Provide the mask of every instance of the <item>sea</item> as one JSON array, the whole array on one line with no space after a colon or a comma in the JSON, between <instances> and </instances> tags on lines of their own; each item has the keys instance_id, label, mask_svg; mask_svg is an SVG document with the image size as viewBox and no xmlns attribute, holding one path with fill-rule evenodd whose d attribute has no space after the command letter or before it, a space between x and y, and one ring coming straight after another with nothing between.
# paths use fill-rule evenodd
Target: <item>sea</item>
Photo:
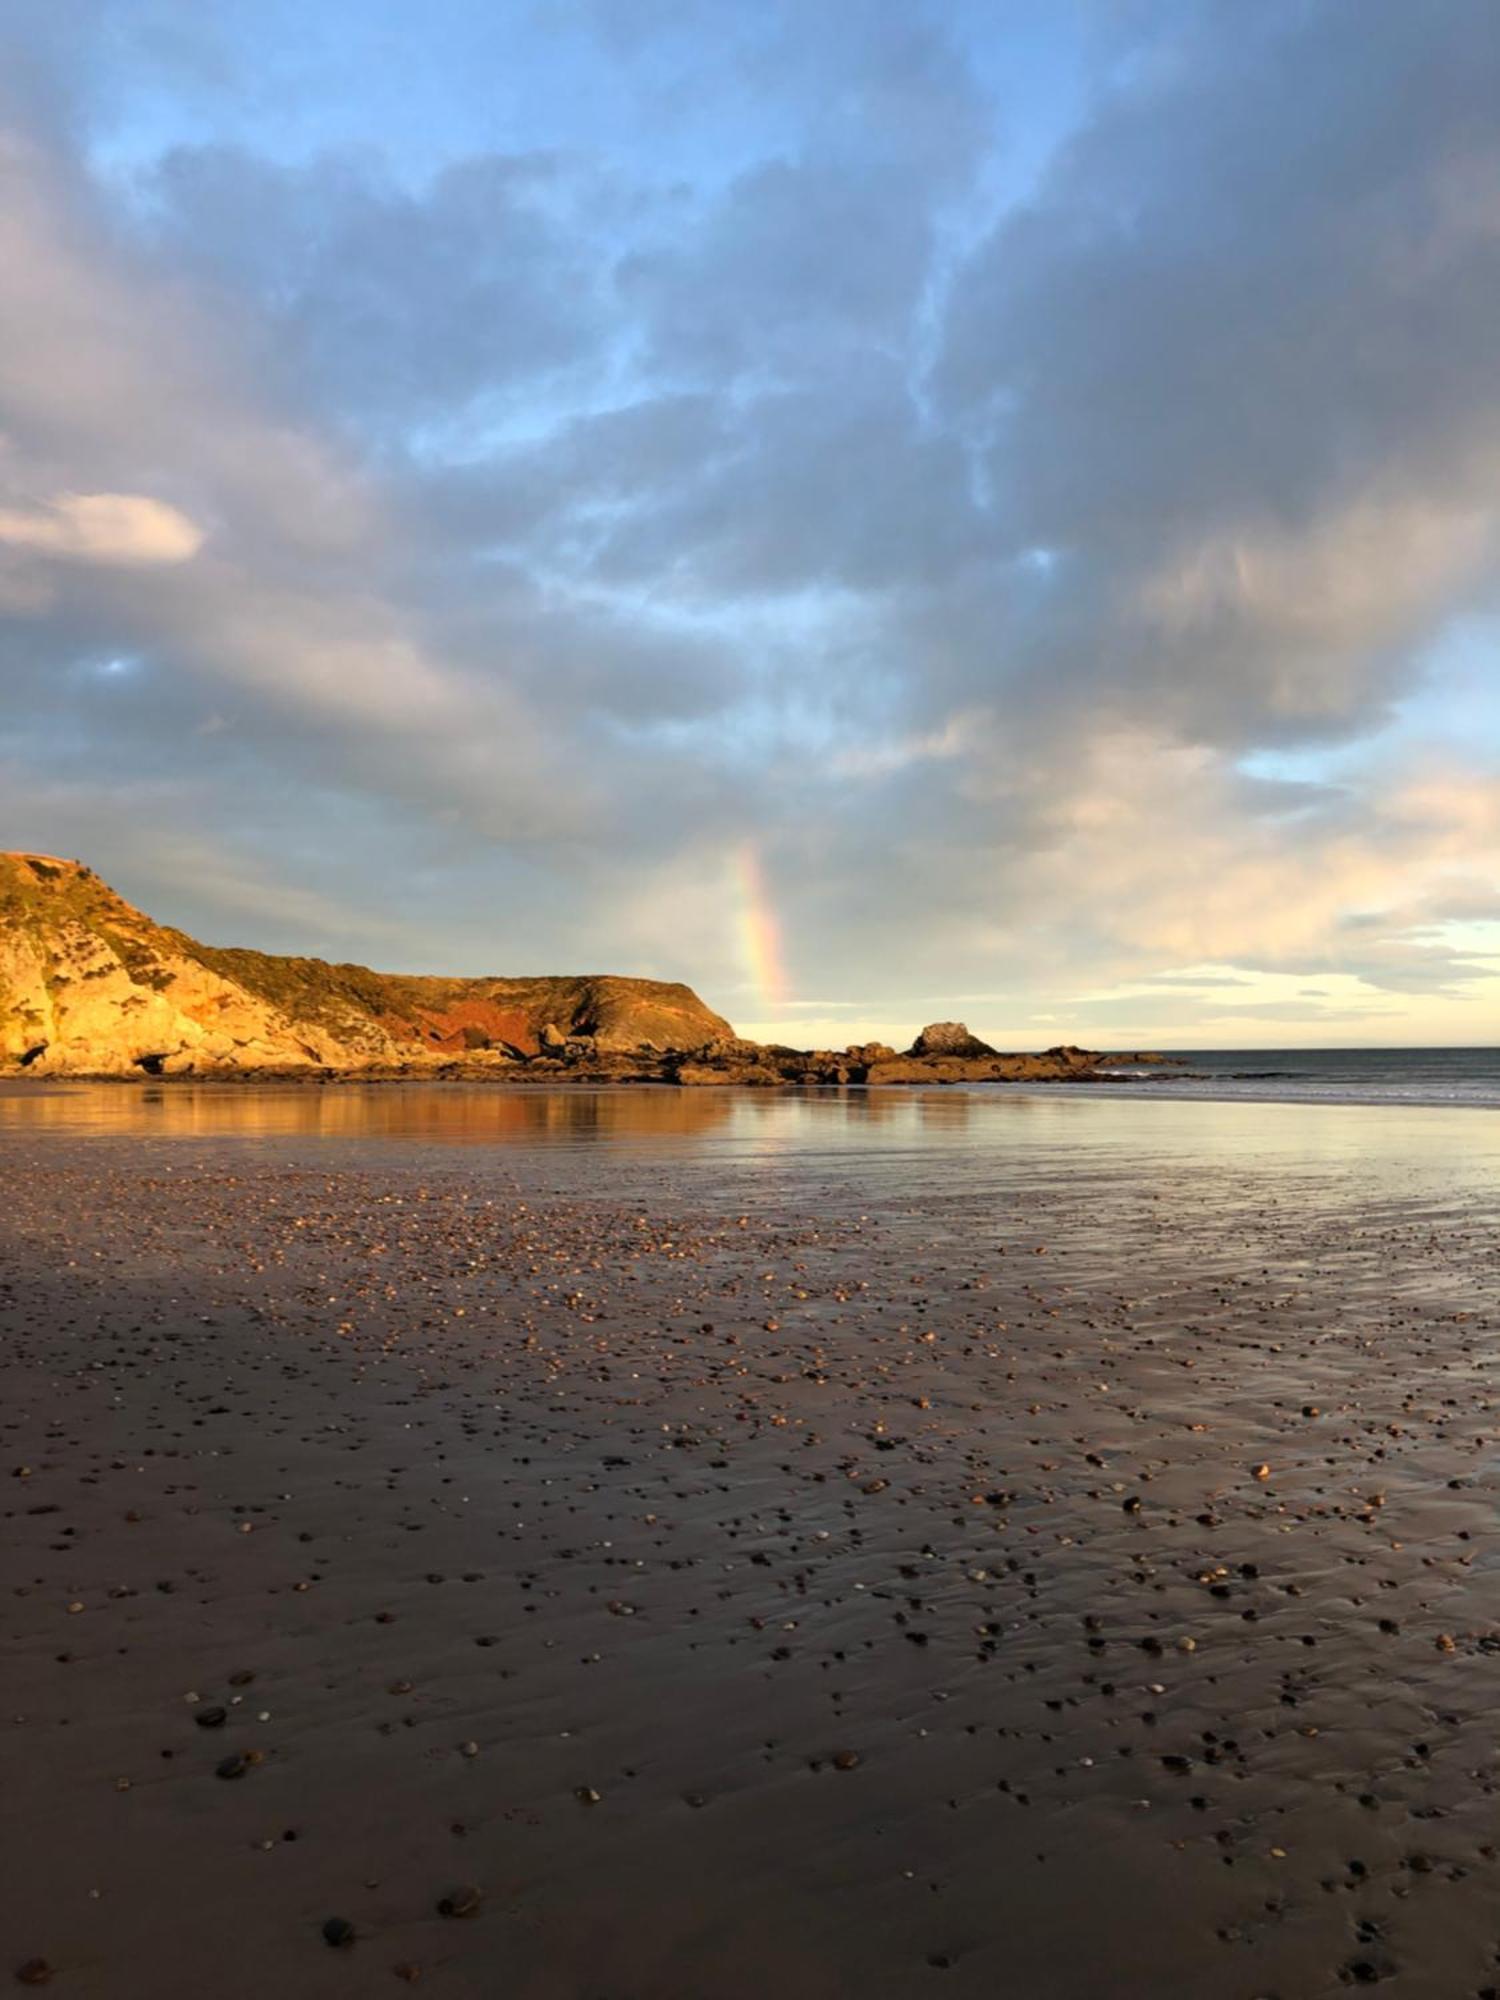
<instances>
[{"instance_id":1,"label":"sea","mask_svg":"<svg viewBox=\"0 0 1500 2000\"><path fill-rule=\"evenodd\" d=\"M1438 1107L1468 1105L1500 1109L1500 1047L1462 1048L1271 1049L1167 1052L1171 1065L1121 1066L1108 1070L1116 1090L1132 1089L1158 1096L1229 1100L1421 1105Z\"/></svg>"}]
</instances>

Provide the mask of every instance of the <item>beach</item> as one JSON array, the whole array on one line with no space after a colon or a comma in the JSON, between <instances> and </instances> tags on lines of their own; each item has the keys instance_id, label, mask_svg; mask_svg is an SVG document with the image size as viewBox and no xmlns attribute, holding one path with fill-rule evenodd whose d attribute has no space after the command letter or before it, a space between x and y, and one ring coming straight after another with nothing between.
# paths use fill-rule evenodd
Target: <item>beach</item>
<instances>
[{"instance_id":1,"label":"beach","mask_svg":"<svg viewBox=\"0 0 1500 2000\"><path fill-rule=\"evenodd\" d=\"M6 1954L12 1973L66 1995L361 1996L400 1989L524 2000L943 1994L1307 2000L1370 1983L1410 1996L1500 1991L1496 1339L1500 1146L1490 1111L879 1093L338 1091L16 1087L0 1103L0 1403L5 1436Z\"/></svg>"}]
</instances>

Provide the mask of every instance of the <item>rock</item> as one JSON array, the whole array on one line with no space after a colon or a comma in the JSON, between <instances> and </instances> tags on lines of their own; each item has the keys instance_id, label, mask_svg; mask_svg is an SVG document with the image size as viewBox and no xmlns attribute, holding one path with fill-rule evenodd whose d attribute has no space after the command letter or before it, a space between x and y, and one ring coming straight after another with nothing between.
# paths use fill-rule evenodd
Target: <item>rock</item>
<instances>
[{"instance_id":1,"label":"rock","mask_svg":"<svg viewBox=\"0 0 1500 2000\"><path fill-rule=\"evenodd\" d=\"M334 1948L345 1948L353 1945L356 1940L356 1933L354 1925L344 1918L330 1917L322 1924L321 1933L325 1943Z\"/></svg>"},{"instance_id":2,"label":"rock","mask_svg":"<svg viewBox=\"0 0 1500 2000\"><path fill-rule=\"evenodd\" d=\"M45 1958L35 1957L22 1962L16 1969L16 1978L19 1983L30 1986L39 1986L50 1982L54 1969Z\"/></svg>"},{"instance_id":3,"label":"rock","mask_svg":"<svg viewBox=\"0 0 1500 2000\"><path fill-rule=\"evenodd\" d=\"M1097 1066L1101 1059L1096 1053L1085 1050L1075 1045L1059 1045L1050 1048L1044 1052L1044 1057L1066 1069L1077 1070L1091 1069Z\"/></svg>"},{"instance_id":4,"label":"rock","mask_svg":"<svg viewBox=\"0 0 1500 2000\"><path fill-rule=\"evenodd\" d=\"M951 1056L969 1058L994 1056L998 1053L993 1047L973 1036L965 1024L958 1022L931 1023L921 1030L908 1053L913 1056Z\"/></svg>"},{"instance_id":5,"label":"rock","mask_svg":"<svg viewBox=\"0 0 1500 2000\"><path fill-rule=\"evenodd\" d=\"M872 1086L927 1083L958 1079L940 1074L935 1063L918 1058L898 1056L873 1062L866 1068L863 1081Z\"/></svg>"},{"instance_id":6,"label":"rock","mask_svg":"<svg viewBox=\"0 0 1500 2000\"><path fill-rule=\"evenodd\" d=\"M694 1087L733 1084L745 1086L777 1086L786 1080L778 1069L762 1063L724 1064L685 1063L677 1066L672 1073L672 1081L682 1087Z\"/></svg>"},{"instance_id":7,"label":"rock","mask_svg":"<svg viewBox=\"0 0 1500 2000\"><path fill-rule=\"evenodd\" d=\"M548 1022L541 1027L538 1036L539 1047L545 1052L560 1052L567 1047L567 1037L555 1024Z\"/></svg>"},{"instance_id":8,"label":"rock","mask_svg":"<svg viewBox=\"0 0 1500 2000\"><path fill-rule=\"evenodd\" d=\"M475 1884L462 1884L451 1890L439 1900L437 1907L440 1914L450 1918L467 1918L477 1916L483 1903L483 1893Z\"/></svg>"}]
</instances>

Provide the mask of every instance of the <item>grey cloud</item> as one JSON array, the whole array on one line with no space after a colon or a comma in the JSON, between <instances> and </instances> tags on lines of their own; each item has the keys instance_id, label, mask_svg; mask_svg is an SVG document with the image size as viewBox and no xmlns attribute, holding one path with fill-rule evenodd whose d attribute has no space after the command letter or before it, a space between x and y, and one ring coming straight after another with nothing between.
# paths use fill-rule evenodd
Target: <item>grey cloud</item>
<instances>
[{"instance_id":1,"label":"grey cloud","mask_svg":"<svg viewBox=\"0 0 1500 2000\"><path fill-rule=\"evenodd\" d=\"M618 522L603 544L596 563L607 576L671 575L695 592L736 596L760 592L789 593L824 585L883 596L914 584L929 590L976 550L982 537L962 450L952 438L926 431L894 364L873 361L847 372L840 384L764 394L734 419L733 448L706 460L698 473Z\"/></svg>"},{"instance_id":2,"label":"grey cloud","mask_svg":"<svg viewBox=\"0 0 1500 2000\"><path fill-rule=\"evenodd\" d=\"M1493 355L1483 331L1500 310L1500 252L1482 192L1500 172L1500 130L1490 81L1500 61L1500 15L1473 0L1382 10L1334 0L1317 7L1203 8L1099 107L1026 209L1003 219L956 283L939 378L953 420L988 426L998 546L1060 548L1095 609L1088 625L1065 619L1036 635L1038 674L1064 674L1110 701L1130 689L1193 732L1233 743L1347 727L1370 714L1405 678L1412 639L1447 613L1470 578L1413 560L1429 523L1436 544L1495 503L1500 442Z\"/></svg>"},{"instance_id":3,"label":"grey cloud","mask_svg":"<svg viewBox=\"0 0 1500 2000\"><path fill-rule=\"evenodd\" d=\"M1308 1025L1355 1024L1367 1025L1400 1018L1392 1009L1375 1006L1327 1005L1292 999L1247 1004L1230 1015L1219 1015L1217 1019L1245 1019L1268 1023L1282 1023ZM1205 1023L1211 1025L1213 1016Z\"/></svg>"},{"instance_id":4,"label":"grey cloud","mask_svg":"<svg viewBox=\"0 0 1500 2000\"><path fill-rule=\"evenodd\" d=\"M622 265L619 279L626 298L653 326L657 360L665 367L716 379L764 369L771 379L825 369L839 352L905 344L932 249L932 222L923 191L897 170L834 169L815 163L777 161L759 168L738 182L689 234L687 244L639 251Z\"/></svg>"},{"instance_id":5,"label":"grey cloud","mask_svg":"<svg viewBox=\"0 0 1500 2000\"><path fill-rule=\"evenodd\" d=\"M1302 998L1223 1004L1187 999L1172 1006L1174 1026L1199 1038L1214 1031L1233 1030L1245 1022L1300 1024L1368 1024L1392 1018L1392 1009L1376 1005L1316 1005ZM1087 1023L1119 1029L1158 1029L1162 1024L1162 1003L1151 996L1126 997L1118 999L1090 999L1070 1001L1067 1011Z\"/></svg>"},{"instance_id":6,"label":"grey cloud","mask_svg":"<svg viewBox=\"0 0 1500 2000\"><path fill-rule=\"evenodd\" d=\"M1373 988L1392 993L1462 995L1466 986L1493 979L1496 964L1452 949L1393 940L1374 953L1354 956L1340 963L1340 969L1351 973Z\"/></svg>"},{"instance_id":7,"label":"grey cloud","mask_svg":"<svg viewBox=\"0 0 1500 2000\"><path fill-rule=\"evenodd\" d=\"M159 250L240 300L248 296L260 310L261 353L288 395L313 412L335 413L385 427L414 421L448 423L596 354L607 333L597 248L589 239L589 191L563 159L529 156L471 158L453 165L415 194L382 173L378 160L334 156L287 168L223 147L174 148L147 185L146 223Z\"/></svg>"},{"instance_id":8,"label":"grey cloud","mask_svg":"<svg viewBox=\"0 0 1500 2000\"><path fill-rule=\"evenodd\" d=\"M621 260L620 279L624 297L642 313L656 359L667 368L729 382L744 374L780 385L809 381L837 394L836 373L863 354L915 356L919 322L939 246L945 205L966 192L994 136L995 114L929 8L860 0L835 12L771 7L765 37L740 58L753 88L808 92L800 144L741 172L721 194L687 208L670 231Z\"/></svg>"}]
</instances>

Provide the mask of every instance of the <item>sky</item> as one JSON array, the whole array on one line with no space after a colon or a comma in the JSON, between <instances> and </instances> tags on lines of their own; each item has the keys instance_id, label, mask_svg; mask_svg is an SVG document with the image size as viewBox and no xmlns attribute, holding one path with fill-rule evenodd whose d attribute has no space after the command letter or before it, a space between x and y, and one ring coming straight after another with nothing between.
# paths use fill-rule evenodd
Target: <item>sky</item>
<instances>
[{"instance_id":1,"label":"sky","mask_svg":"<svg viewBox=\"0 0 1500 2000\"><path fill-rule=\"evenodd\" d=\"M258 0L6 0L0 12L0 846L79 856L149 913L212 941L454 974L605 971L685 979L751 1035L835 1047L954 1016L1006 1047L1492 1044L1500 1038L1500 16L1492 0L606 0Z\"/></svg>"}]
</instances>

